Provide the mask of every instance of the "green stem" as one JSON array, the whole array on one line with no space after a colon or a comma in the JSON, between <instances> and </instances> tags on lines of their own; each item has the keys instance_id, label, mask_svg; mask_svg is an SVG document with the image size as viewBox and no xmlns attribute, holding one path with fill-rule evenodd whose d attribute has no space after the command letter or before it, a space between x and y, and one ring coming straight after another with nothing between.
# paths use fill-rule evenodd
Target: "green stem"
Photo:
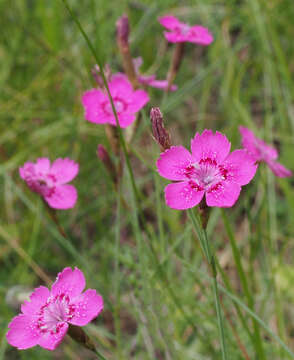
<instances>
[{"instance_id":1,"label":"green stem","mask_svg":"<svg viewBox=\"0 0 294 360\"><path fill-rule=\"evenodd\" d=\"M217 277L217 269L215 259L213 252L210 247L209 241L208 241L206 229L202 228L198 213L193 212L193 210L189 210L189 214L192 220L193 225L197 234L202 248L204 252L211 269L213 277L213 289L215 305L218 323L220 341L222 356L222 360L226 360L228 359L225 340L224 327L223 318L221 309L219 292L218 288Z\"/></svg>"},{"instance_id":2,"label":"green stem","mask_svg":"<svg viewBox=\"0 0 294 360\"><path fill-rule=\"evenodd\" d=\"M245 295L247 299L248 305L251 310L254 310L254 299L250 291L248 284L246 275L242 265L240 252L238 247L236 243L235 237L232 230L226 214L222 208L222 216L223 220L229 239L233 254L234 259L243 290ZM258 359L262 360L266 360L265 354L264 352L262 340L259 327L255 319L253 319L254 337L255 342L254 343Z\"/></svg>"}]
</instances>

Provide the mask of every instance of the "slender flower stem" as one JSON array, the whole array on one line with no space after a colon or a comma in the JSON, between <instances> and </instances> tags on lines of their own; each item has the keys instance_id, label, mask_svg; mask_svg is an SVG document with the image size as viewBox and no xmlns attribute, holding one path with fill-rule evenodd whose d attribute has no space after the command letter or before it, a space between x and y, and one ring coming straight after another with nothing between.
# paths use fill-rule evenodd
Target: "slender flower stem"
<instances>
[{"instance_id":1,"label":"slender flower stem","mask_svg":"<svg viewBox=\"0 0 294 360\"><path fill-rule=\"evenodd\" d=\"M209 265L212 273L213 279L212 283L213 285L213 289L215 305L218 323L220 341L222 356L222 360L227 360L228 358L226 348L223 318L221 309L219 292L218 288L217 277L217 269L214 255L209 243L206 230L201 226L201 222L198 213L193 212L193 210L189 210L189 214L196 232L198 236L200 243Z\"/></svg>"},{"instance_id":2,"label":"slender flower stem","mask_svg":"<svg viewBox=\"0 0 294 360\"><path fill-rule=\"evenodd\" d=\"M238 247L236 243L236 240L225 212L226 211L222 210L222 216L225 227L229 238L232 251L237 270L242 286L245 295L247 299L248 305L251 310L254 310L254 298L250 290L245 272L242 264L240 252ZM254 343L258 359L262 360L266 359L261 336L259 327L256 321L253 318L254 339Z\"/></svg>"},{"instance_id":3,"label":"slender flower stem","mask_svg":"<svg viewBox=\"0 0 294 360\"><path fill-rule=\"evenodd\" d=\"M62 236L67 239L67 236L65 231L61 225L57 216L57 213L55 209L53 209L43 200L44 203L47 211L51 219L52 219L56 226L58 231L61 235Z\"/></svg>"}]
</instances>

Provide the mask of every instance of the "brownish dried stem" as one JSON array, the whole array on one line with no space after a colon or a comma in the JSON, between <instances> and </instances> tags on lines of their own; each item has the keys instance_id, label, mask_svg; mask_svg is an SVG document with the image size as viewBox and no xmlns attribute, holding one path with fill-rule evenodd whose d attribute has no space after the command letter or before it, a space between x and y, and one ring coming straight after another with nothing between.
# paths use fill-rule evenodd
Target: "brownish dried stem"
<instances>
[{"instance_id":1,"label":"brownish dried stem","mask_svg":"<svg viewBox=\"0 0 294 360\"><path fill-rule=\"evenodd\" d=\"M181 64L184 53L185 43L181 42L176 44L173 54L169 71L168 70L167 79L168 83L167 90L165 91L169 92L176 76Z\"/></svg>"},{"instance_id":2,"label":"brownish dried stem","mask_svg":"<svg viewBox=\"0 0 294 360\"><path fill-rule=\"evenodd\" d=\"M68 330L68 335L74 340L80 344L84 347L94 352L96 352L96 348L94 343L84 331L82 328L77 326L73 325L70 324Z\"/></svg>"},{"instance_id":3,"label":"brownish dried stem","mask_svg":"<svg viewBox=\"0 0 294 360\"><path fill-rule=\"evenodd\" d=\"M117 156L118 156L120 152L120 148L119 135L118 131L116 127L108 124L107 125L106 123L105 128L106 135L108 139L112 150L116 157Z\"/></svg>"},{"instance_id":4,"label":"brownish dried stem","mask_svg":"<svg viewBox=\"0 0 294 360\"><path fill-rule=\"evenodd\" d=\"M118 20L116 24L117 34L117 42L120 53L122 57L123 66L125 73L135 89L139 86L138 80L130 50L129 41L128 36L129 38L129 25L128 16L124 13Z\"/></svg>"},{"instance_id":5,"label":"brownish dried stem","mask_svg":"<svg viewBox=\"0 0 294 360\"><path fill-rule=\"evenodd\" d=\"M43 201L50 217L52 219L56 226L60 234L65 238L67 238L67 236L63 228L60 224L58 219L56 210L51 208L44 199Z\"/></svg>"}]
</instances>

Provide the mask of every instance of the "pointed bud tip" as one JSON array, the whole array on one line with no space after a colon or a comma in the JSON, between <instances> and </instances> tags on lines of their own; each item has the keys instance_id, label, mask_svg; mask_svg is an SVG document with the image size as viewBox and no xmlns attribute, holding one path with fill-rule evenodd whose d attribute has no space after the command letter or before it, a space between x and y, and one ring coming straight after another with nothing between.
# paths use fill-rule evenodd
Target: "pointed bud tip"
<instances>
[{"instance_id":1,"label":"pointed bud tip","mask_svg":"<svg viewBox=\"0 0 294 360\"><path fill-rule=\"evenodd\" d=\"M116 25L117 34L118 42L119 40L122 44L126 44L128 43L129 31L129 23L128 16L125 14L124 14L117 20Z\"/></svg>"},{"instance_id":2,"label":"pointed bud tip","mask_svg":"<svg viewBox=\"0 0 294 360\"><path fill-rule=\"evenodd\" d=\"M157 107L151 109L150 114L151 123L152 127L152 133L154 138L160 146L162 150L165 150L170 148L171 146L171 142L169 133L165 130L163 122L163 117L161 112L159 108Z\"/></svg>"}]
</instances>

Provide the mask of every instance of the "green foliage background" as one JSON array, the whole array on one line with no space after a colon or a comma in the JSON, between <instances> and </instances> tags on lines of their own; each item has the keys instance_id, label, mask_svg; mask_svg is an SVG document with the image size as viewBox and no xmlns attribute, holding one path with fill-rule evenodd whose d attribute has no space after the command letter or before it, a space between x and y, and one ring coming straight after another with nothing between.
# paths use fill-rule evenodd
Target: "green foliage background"
<instances>
[{"instance_id":1,"label":"green foliage background","mask_svg":"<svg viewBox=\"0 0 294 360\"><path fill-rule=\"evenodd\" d=\"M188 45L184 61L176 80L179 89L164 99L161 91L150 89L151 101L145 109L137 134L131 146L131 161L147 219L146 228L136 229L130 182L126 172L122 186L122 194L131 207L128 211L122 208L118 217L117 197L109 176L95 154L98 142L108 146L103 127L85 121L80 100L83 92L94 85L90 71L95 61L61 0L0 0L0 193L0 359L88 359L95 358L68 339L54 353L38 348L19 352L8 345L5 339L7 325L16 312L5 300L8 290L19 283L32 288L42 283L31 266L32 259L53 279L65 266L77 266L85 272L88 287L96 288L105 298L105 311L87 329L108 359L220 359L216 318L208 272L190 222L185 213L172 210L165 205L163 197L164 180L157 175L154 165L160 151L152 140L148 116L150 107L160 105L174 143L187 145L196 132L208 128L224 132L232 142L233 149L240 147L239 125L243 124L280 149L280 161L293 171L294 91L294 0L249 0L141 1L73 0L69 2L100 56L116 71L121 69L121 60L115 41L115 22L124 11L130 16L132 53L144 59L143 71L156 71L159 78L165 78L173 46L164 53L165 43L157 17L170 12L189 22L202 24L212 31L216 40L207 48ZM225 211L238 246L253 302L249 305L239 280L222 214L217 208L212 211L208 229L209 238L217 252L220 263L231 284L230 292L250 307L266 325L293 349L294 314L293 267L294 202L293 179L278 179L262 164L253 182L244 188L237 205ZM80 163L80 172L74 182L79 194L77 206L72 210L58 213L60 220L71 240L64 239L55 228L39 198L28 190L18 175L18 169L24 162L41 156L73 158ZM251 359L258 359L256 345L247 333L230 297L223 293L222 302L232 322L232 327L226 319L226 338L230 360L245 359L237 339L245 346ZM265 359L286 359L291 358L263 327L259 328ZM251 332L253 328L248 313L242 305L240 309ZM150 250L151 243L162 266L159 266ZM15 242L24 250L24 254L15 252Z\"/></svg>"}]
</instances>

